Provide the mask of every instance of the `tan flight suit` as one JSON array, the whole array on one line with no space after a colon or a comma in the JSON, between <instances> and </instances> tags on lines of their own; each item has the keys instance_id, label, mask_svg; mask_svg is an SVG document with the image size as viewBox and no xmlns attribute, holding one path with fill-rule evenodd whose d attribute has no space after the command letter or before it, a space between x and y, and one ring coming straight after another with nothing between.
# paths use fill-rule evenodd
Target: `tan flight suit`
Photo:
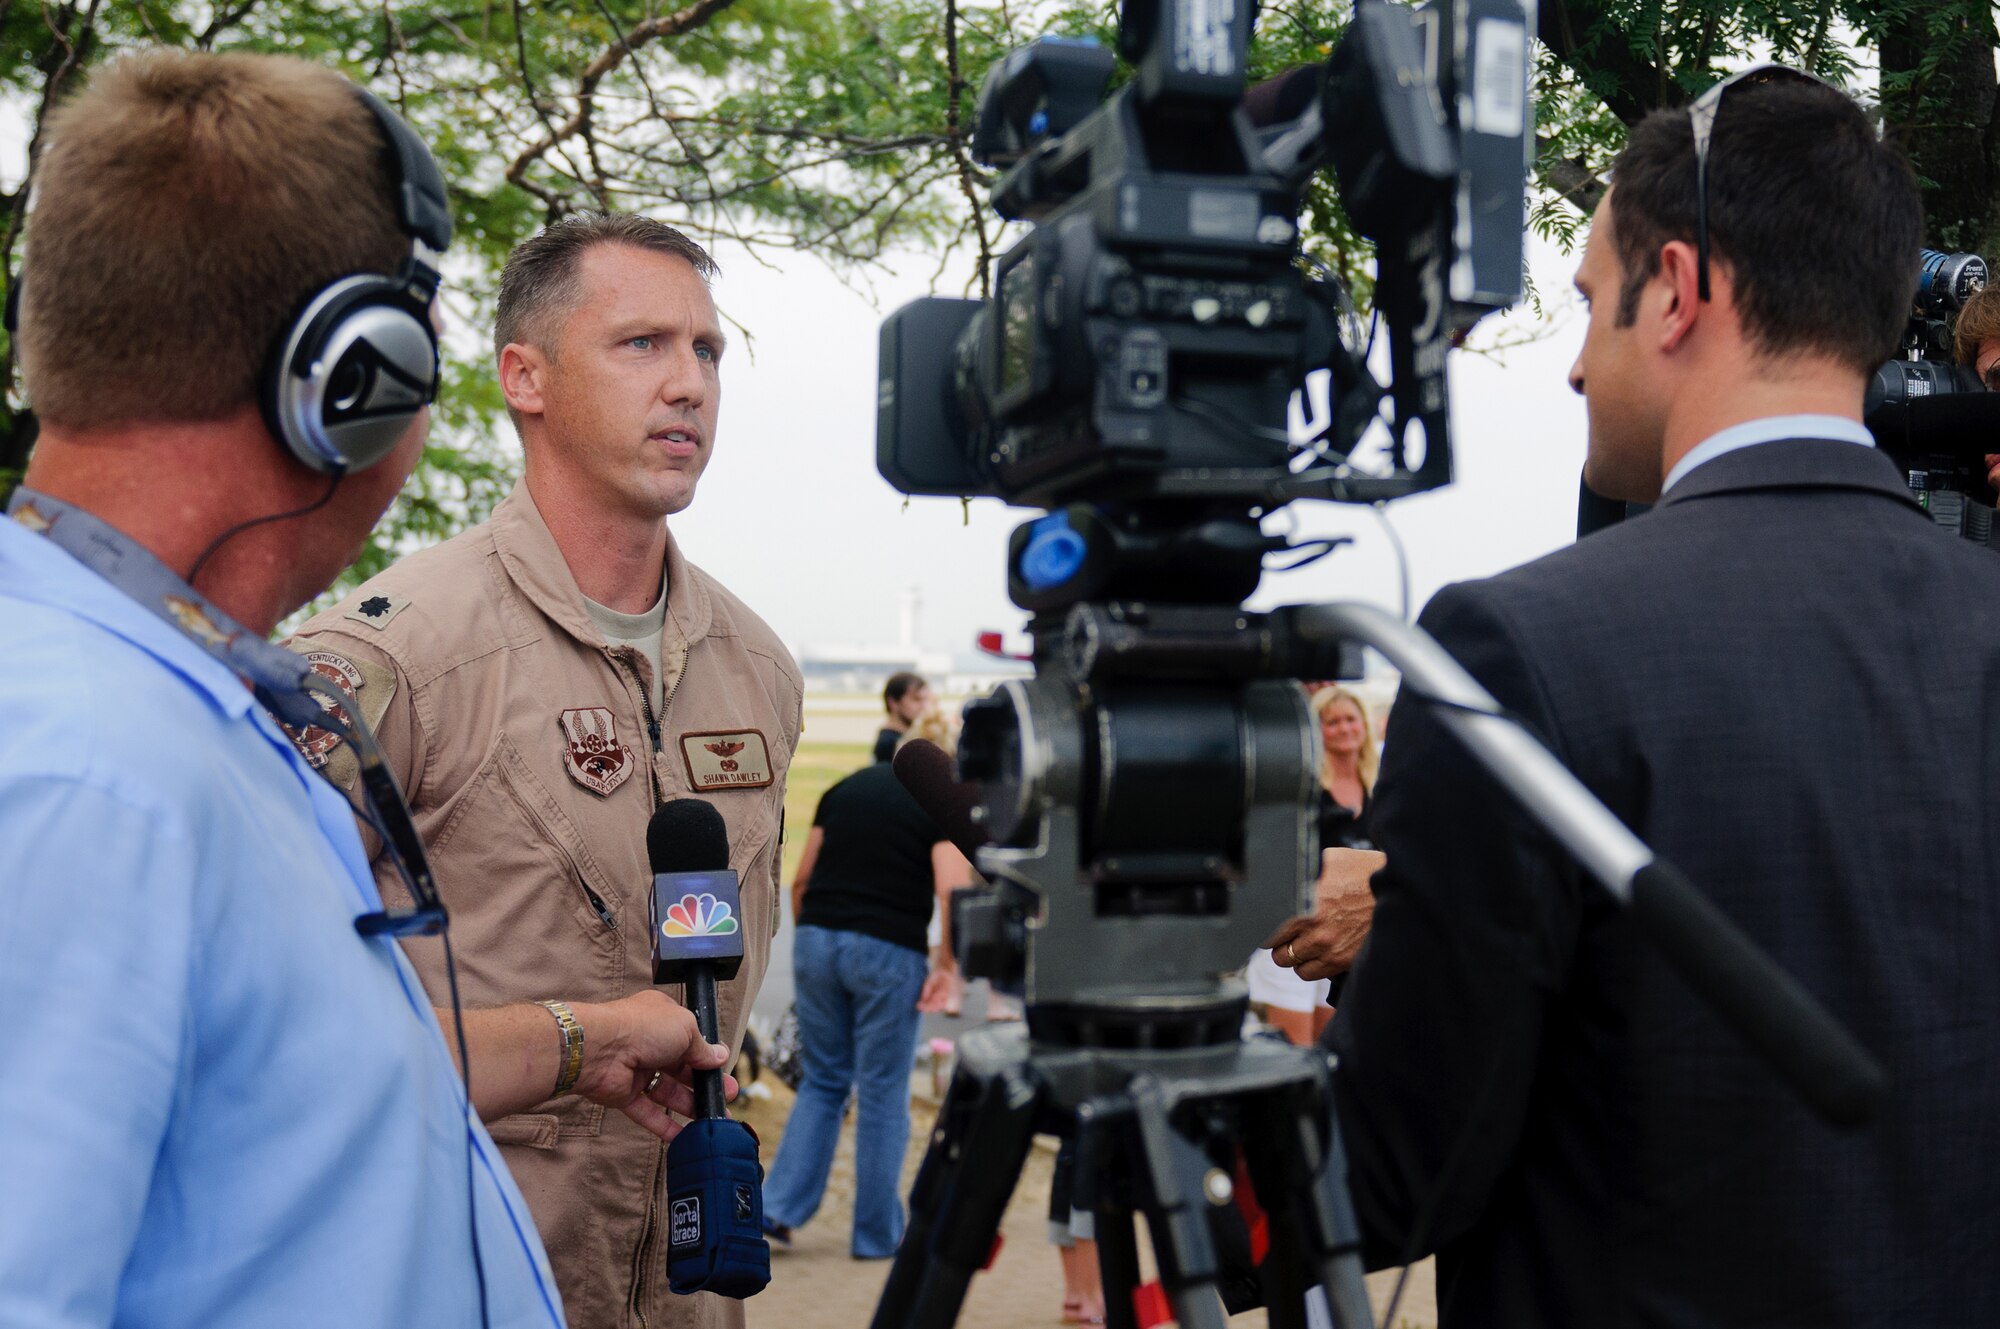
<instances>
[{"instance_id":1,"label":"tan flight suit","mask_svg":"<svg viewBox=\"0 0 2000 1329\"><path fill-rule=\"evenodd\" d=\"M524 484L483 525L403 560L306 624L289 644L354 695L407 795L449 913L461 998L467 1009L546 999L602 1003L650 985L648 820L659 801L693 795L722 813L741 887L745 956L737 977L720 988L720 1034L736 1049L776 931L783 781L801 728L802 680L786 648L757 616L668 543L664 710L653 716L651 666L634 647L608 647ZM740 1326L742 1304L708 1295L674 1297L665 1280L664 1145L620 1113L571 1095L488 1124L541 1229L572 1327ZM321 730L307 730L299 744L337 784L354 787L354 757ZM449 1006L440 942L416 937L405 948L437 1006ZM380 856L376 877L389 904L407 903L407 893Z\"/></svg>"}]
</instances>

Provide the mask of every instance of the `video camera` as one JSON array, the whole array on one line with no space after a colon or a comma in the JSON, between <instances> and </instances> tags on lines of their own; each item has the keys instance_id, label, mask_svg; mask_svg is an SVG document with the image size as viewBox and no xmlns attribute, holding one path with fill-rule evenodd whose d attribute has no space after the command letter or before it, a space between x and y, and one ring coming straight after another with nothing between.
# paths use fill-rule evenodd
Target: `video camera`
<instances>
[{"instance_id":1,"label":"video camera","mask_svg":"<svg viewBox=\"0 0 2000 1329\"><path fill-rule=\"evenodd\" d=\"M1983 546L1991 543L1995 511L1982 455L2000 450L2000 395L1988 394L1972 368L1954 362L1950 319L1988 282L1988 267L1980 255L1921 250L1916 300L1903 345L1904 357L1881 366L1870 383L1864 406L1864 420L1879 445L1905 473L1907 484L1938 524Z\"/></svg>"}]
</instances>

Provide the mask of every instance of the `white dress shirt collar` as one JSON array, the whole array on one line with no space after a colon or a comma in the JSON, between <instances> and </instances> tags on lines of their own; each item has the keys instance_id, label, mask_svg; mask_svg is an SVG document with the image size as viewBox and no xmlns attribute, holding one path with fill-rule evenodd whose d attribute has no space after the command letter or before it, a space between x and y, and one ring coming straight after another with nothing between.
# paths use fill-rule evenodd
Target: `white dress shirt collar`
<instances>
[{"instance_id":1,"label":"white dress shirt collar","mask_svg":"<svg viewBox=\"0 0 2000 1329\"><path fill-rule=\"evenodd\" d=\"M1850 418L1819 413L1759 418L1729 427L1707 438L1685 454L1666 476L1662 496L1688 473L1703 464L1725 454L1761 443L1791 439L1821 439L1843 441L1873 448L1874 440L1864 425Z\"/></svg>"}]
</instances>

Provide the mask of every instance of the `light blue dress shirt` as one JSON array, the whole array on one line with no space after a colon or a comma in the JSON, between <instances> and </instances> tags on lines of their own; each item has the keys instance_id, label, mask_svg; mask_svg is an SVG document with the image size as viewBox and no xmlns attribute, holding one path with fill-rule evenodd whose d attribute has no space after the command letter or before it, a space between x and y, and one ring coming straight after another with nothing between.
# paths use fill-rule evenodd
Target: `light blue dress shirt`
<instances>
[{"instance_id":1,"label":"light blue dress shirt","mask_svg":"<svg viewBox=\"0 0 2000 1329\"><path fill-rule=\"evenodd\" d=\"M1818 414L1801 414L1755 419L1720 431L1696 445L1668 472L1663 487L1663 496L1685 475L1706 462L1739 449L1761 443L1791 439L1819 439L1849 442L1868 447L1875 446L1873 437L1861 422L1847 417Z\"/></svg>"},{"instance_id":2,"label":"light blue dress shirt","mask_svg":"<svg viewBox=\"0 0 2000 1329\"><path fill-rule=\"evenodd\" d=\"M118 1325L218 1329L320 1326L467 1329L480 1323L468 1215L468 1140L492 1326L560 1326L560 1300L527 1209L483 1127L472 1119L426 996L395 942L358 936L351 920L381 906L347 802L308 767L234 673L46 539L0 517L0 1325L15 1329Z\"/></svg>"}]
</instances>

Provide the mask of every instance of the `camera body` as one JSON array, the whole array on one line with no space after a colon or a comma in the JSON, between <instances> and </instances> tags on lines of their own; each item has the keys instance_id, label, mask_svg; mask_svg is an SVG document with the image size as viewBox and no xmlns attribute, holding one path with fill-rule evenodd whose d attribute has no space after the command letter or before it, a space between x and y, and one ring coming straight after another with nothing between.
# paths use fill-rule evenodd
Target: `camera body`
<instances>
[{"instance_id":1,"label":"camera body","mask_svg":"<svg viewBox=\"0 0 2000 1329\"><path fill-rule=\"evenodd\" d=\"M1907 484L1938 524L1982 546L1992 543L1995 491L1987 481L1983 454L2000 450L2000 396L1987 393L1972 368L1955 363L1949 319L1988 282L1987 264L1976 254L1921 251L1917 292L1903 347L1904 356L1877 369L1864 402L1864 420L1879 445L1904 472Z\"/></svg>"},{"instance_id":2,"label":"camera body","mask_svg":"<svg viewBox=\"0 0 2000 1329\"><path fill-rule=\"evenodd\" d=\"M974 156L1006 173L993 189L997 212L1035 226L995 263L992 300L921 299L895 312L881 329L877 468L903 493L996 498L1050 508L1077 500L1132 503L1193 498L1267 509L1304 496L1375 502L1449 482L1444 360L1452 332L1520 296L1525 212L1527 10L1516 0L1461 0L1412 10L1366 0L1326 66L1300 72L1284 109L1305 108L1281 124L1255 126L1242 103L1250 10L1156 0L1126 6L1119 40L1136 76L1099 105L1114 68L1110 52L1072 41L1040 41L993 67L982 91ZM1394 406L1389 474L1362 475L1344 465L1359 437L1378 416L1384 392L1340 330L1346 292L1301 261L1298 218L1301 190L1316 168L1334 168L1351 218L1381 247L1378 306L1390 329ZM1287 437L1287 402L1308 372L1332 371L1336 428L1311 457Z\"/></svg>"}]
</instances>

